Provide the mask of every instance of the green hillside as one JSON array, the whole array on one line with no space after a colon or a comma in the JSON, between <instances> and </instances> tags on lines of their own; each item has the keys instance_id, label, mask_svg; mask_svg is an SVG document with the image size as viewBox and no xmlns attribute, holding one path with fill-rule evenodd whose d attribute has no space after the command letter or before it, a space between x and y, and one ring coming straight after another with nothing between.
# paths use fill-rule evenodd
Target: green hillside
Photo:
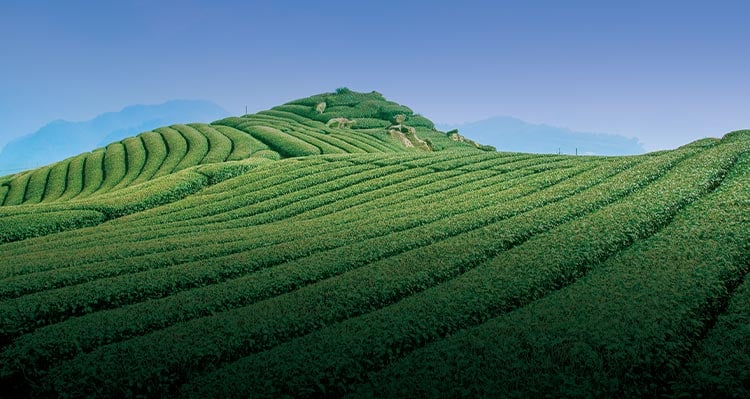
<instances>
[{"instance_id":1,"label":"green hillside","mask_svg":"<svg viewBox=\"0 0 750 399\"><path fill-rule=\"evenodd\" d=\"M213 122L161 128L50 166L0 179L0 379L0 397L537 397L750 396L750 259L750 131L733 132L720 139L704 139L674 150L629 157L588 157L495 152L435 130L430 121L374 92L365 94L344 89L295 101L257 114Z\"/></svg>"}]
</instances>

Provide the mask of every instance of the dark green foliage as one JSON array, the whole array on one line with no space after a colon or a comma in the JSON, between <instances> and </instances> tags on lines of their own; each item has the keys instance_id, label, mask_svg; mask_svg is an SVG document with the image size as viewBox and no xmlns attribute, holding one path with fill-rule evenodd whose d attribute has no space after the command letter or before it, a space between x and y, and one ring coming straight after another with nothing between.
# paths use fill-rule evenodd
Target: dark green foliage
<instances>
[{"instance_id":1,"label":"dark green foliage","mask_svg":"<svg viewBox=\"0 0 750 399\"><path fill-rule=\"evenodd\" d=\"M62 231L100 224L104 219L104 215L99 212L90 210L71 210L69 211L57 211L28 214L4 216L0 215L0 243L4 242L17 241L26 238L46 235Z\"/></svg>"},{"instance_id":2,"label":"dark green foliage","mask_svg":"<svg viewBox=\"0 0 750 399\"><path fill-rule=\"evenodd\" d=\"M99 190L106 192L110 190L119 183L120 183L125 176L127 169L127 162L124 145L121 143L112 143L106 147L104 155L103 165L104 179Z\"/></svg>"},{"instance_id":3,"label":"dark green foliage","mask_svg":"<svg viewBox=\"0 0 750 399\"><path fill-rule=\"evenodd\" d=\"M432 121L420 115L412 115L407 118L405 123L410 126L417 127L424 127L430 129L434 129L435 127Z\"/></svg>"},{"instance_id":4,"label":"dark green foliage","mask_svg":"<svg viewBox=\"0 0 750 399\"><path fill-rule=\"evenodd\" d=\"M42 201L47 184L51 167L42 167L34 170L29 179L27 188L24 197L24 203L38 203Z\"/></svg>"},{"instance_id":5,"label":"dark green foliage","mask_svg":"<svg viewBox=\"0 0 750 399\"><path fill-rule=\"evenodd\" d=\"M748 272L746 251L739 243L750 239L741 207L724 207L728 198L736 198L738 186L746 186L749 175L746 166L735 166L726 183L676 216L663 230L599 264L581 281L518 310L415 352L379 375L363 393L374 390L377 396L428 395L438 392L451 396L460 394L485 397L506 394L517 396L607 397L611 396L642 397L669 393L671 381L683 370L682 362L717 311L722 298L728 295L727 288ZM736 147L697 156L676 169L684 178L676 181L705 192L713 188L742 149ZM742 392L733 378L725 375L703 386L704 394L722 396ZM654 204L646 203L634 210L642 217L655 214L669 222L673 207L654 213L649 209ZM699 197L688 190L675 187L660 191L677 199L681 194L689 202ZM695 394L678 385L675 394ZM715 165L704 170L695 165L705 165L706 160ZM596 246L587 248L580 256L589 256ZM721 220L737 221L727 227ZM696 381L688 373L685 381ZM631 234L642 233L633 228ZM441 369L437 365L451 365Z\"/></svg>"}]
</instances>

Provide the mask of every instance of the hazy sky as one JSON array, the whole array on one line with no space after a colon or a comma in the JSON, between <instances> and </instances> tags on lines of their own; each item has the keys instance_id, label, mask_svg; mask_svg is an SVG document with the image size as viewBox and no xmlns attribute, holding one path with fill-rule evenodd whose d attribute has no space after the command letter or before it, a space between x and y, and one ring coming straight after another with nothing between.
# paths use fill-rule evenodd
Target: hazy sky
<instances>
[{"instance_id":1,"label":"hazy sky","mask_svg":"<svg viewBox=\"0 0 750 399\"><path fill-rule=\"evenodd\" d=\"M750 1L417 1L110 1L0 1L0 145L17 136L29 133L53 119L82 120L132 104L150 104L177 98L208 98L233 113L261 110L289 100L345 86L361 91L376 90L438 122L465 122L502 114L583 131L604 132L640 138L648 150L671 148L705 136L719 136L731 130L750 127Z\"/></svg>"}]
</instances>

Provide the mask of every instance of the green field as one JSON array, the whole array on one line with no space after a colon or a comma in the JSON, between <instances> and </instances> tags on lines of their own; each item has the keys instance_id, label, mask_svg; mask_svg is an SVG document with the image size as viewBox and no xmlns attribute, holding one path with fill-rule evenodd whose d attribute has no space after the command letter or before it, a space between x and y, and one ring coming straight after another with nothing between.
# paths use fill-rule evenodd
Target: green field
<instances>
[{"instance_id":1,"label":"green field","mask_svg":"<svg viewBox=\"0 0 750 399\"><path fill-rule=\"evenodd\" d=\"M17 397L631 397L750 396L750 244L750 131L733 132L720 139L703 139L674 150L629 157L541 155L487 151L486 147L451 140L428 120L378 94L340 90L290 102L267 111L203 124L176 125L160 128L42 168L0 178L0 396ZM406 146L388 131L400 119L432 150ZM332 118L347 118L352 126L332 126Z\"/></svg>"}]
</instances>

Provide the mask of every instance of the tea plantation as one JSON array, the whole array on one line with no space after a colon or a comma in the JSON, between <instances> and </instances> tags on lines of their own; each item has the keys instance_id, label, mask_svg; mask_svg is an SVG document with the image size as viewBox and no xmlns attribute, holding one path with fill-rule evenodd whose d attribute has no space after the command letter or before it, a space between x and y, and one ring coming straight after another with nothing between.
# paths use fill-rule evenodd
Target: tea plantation
<instances>
[{"instance_id":1,"label":"tea plantation","mask_svg":"<svg viewBox=\"0 0 750 399\"><path fill-rule=\"evenodd\" d=\"M0 179L0 397L355 397L750 397L750 214L750 131L733 132L720 139L704 139L670 151L627 157L540 155L501 152L435 129L430 121L379 95L339 89L253 114L213 122L163 127L54 164Z\"/></svg>"}]
</instances>

